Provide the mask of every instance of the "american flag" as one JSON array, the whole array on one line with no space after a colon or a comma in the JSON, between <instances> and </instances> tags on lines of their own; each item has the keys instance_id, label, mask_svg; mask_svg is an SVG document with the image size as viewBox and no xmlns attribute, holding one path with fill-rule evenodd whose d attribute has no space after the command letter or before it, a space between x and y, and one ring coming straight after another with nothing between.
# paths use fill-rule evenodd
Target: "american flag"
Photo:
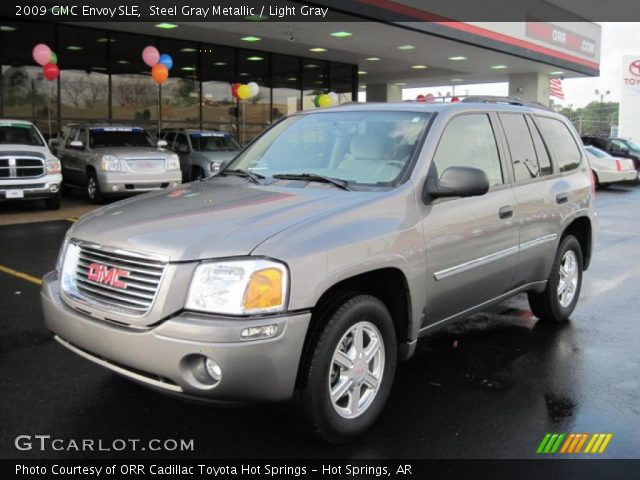
<instances>
[{"instance_id":1,"label":"american flag","mask_svg":"<svg viewBox=\"0 0 640 480\"><path fill-rule=\"evenodd\" d=\"M561 80L556 78L552 78L549 83L550 91L550 96L555 97L559 99L564 100L564 94L562 86L562 82Z\"/></svg>"}]
</instances>

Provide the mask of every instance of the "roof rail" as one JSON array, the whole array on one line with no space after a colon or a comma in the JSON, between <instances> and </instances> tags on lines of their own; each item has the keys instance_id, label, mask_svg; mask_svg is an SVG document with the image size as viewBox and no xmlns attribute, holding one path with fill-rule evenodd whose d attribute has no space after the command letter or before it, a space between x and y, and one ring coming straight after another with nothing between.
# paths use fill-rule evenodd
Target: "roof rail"
<instances>
[{"instance_id":1,"label":"roof rail","mask_svg":"<svg viewBox=\"0 0 640 480\"><path fill-rule=\"evenodd\" d=\"M526 100L519 97L511 96L495 96L473 95L464 97L461 101L465 103L499 103L512 105L523 106L547 110L552 110L548 107L539 102Z\"/></svg>"}]
</instances>

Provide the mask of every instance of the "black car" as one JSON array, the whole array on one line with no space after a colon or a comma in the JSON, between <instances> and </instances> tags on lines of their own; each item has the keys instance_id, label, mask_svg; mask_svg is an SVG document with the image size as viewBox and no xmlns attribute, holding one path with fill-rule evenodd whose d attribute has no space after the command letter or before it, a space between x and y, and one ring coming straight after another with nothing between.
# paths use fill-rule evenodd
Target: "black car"
<instances>
[{"instance_id":1,"label":"black car","mask_svg":"<svg viewBox=\"0 0 640 480\"><path fill-rule=\"evenodd\" d=\"M629 158L633 159L637 172L637 181L640 182L640 146L628 139L616 137L613 137L590 135L580 137L584 144L588 146L591 145L605 151L613 156Z\"/></svg>"}]
</instances>

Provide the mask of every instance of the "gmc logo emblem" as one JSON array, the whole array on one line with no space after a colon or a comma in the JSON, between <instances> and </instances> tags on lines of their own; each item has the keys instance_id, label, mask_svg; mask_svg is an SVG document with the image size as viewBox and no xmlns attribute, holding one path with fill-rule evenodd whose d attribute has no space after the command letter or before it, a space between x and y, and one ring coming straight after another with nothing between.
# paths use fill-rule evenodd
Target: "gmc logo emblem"
<instances>
[{"instance_id":1,"label":"gmc logo emblem","mask_svg":"<svg viewBox=\"0 0 640 480\"><path fill-rule=\"evenodd\" d=\"M126 289L126 284L119 279L121 278L126 278L130 275L128 271L114 267L112 268L96 263L91 263L89 267L89 271L87 278L91 281L121 289Z\"/></svg>"}]
</instances>

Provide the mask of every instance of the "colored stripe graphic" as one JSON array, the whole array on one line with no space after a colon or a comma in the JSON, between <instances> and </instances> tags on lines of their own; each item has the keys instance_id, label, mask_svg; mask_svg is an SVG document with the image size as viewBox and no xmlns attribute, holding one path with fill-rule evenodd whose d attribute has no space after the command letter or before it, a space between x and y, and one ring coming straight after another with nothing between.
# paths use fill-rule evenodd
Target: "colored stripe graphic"
<instances>
[{"instance_id":1,"label":"colored stripe graphic","mask_svg":"<svg viewBox=\"0 0 640 480\"><path fill-rule=\"evenodd\" d=\"M578 454L582 452L588 454L599 454L604 453L613 436L611 433L596 433L592 434L586 433L577 433L573 432L568 434L562 433L546 433L536 451L539 454L553 454L557 453L564 454ZM582 450L586 442L586 449Z\"/></svg>"}]
</instances>

